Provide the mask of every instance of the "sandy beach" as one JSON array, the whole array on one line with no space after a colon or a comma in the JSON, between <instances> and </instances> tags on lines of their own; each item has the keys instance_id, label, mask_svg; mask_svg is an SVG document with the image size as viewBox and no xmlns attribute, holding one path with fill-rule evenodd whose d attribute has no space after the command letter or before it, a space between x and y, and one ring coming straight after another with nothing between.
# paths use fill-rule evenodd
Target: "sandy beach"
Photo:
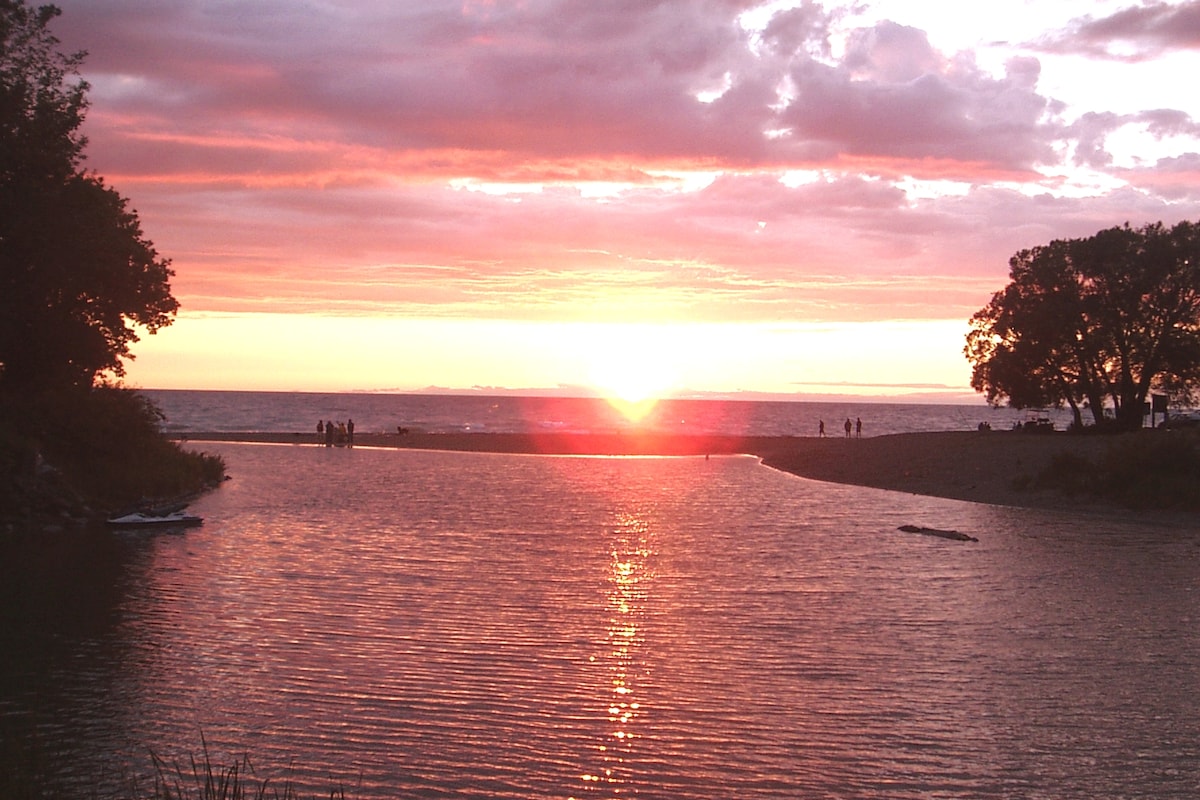
<instances>
[{"instance_id":1,"label":"sandy beach","mask_svg":"<svg viewBox=\"0 0 1200 800\"><path fill-rule=\"evenodd\" d=\"M1073 436L1062 433L1026 433L1006 431L967 431L899 434L858 439L802 437L682 436L646 434L546 434L458 433L357 434L356 446L458 451L558 455L653 455L684 456L748 454L760 457L765 465L806 478L984 503L1038 508L1097 507L1095 499L1076 499L1032 488L1017 489L1014 481L1031 486L1059 453L1073 453L1093 460L1113 444L1110 438ZM240 441L318 446L313 434L281 433L191 433L188 438L194 447L204 441Z\"/></svg>"},{"instance_id":2,"label":"sandy beach","mask_svg":"<svg viewBox=\"0 0 1200 800\"><path fill-rule=\"evenodd\" d=\"M1074 436L1063 433L1028 433L1005 431L905 433L857 440L813 439L782 442L774 449L760 453L767 465L809 478L989 504L1044 508L1096 506L1095 499L1071 499L1053 491L1039 491L1036 487L1038 476L1048 469L1056 456L1067 452L1094 461L1112 445L1111 438Z\"/></svg>"}]
</instances>

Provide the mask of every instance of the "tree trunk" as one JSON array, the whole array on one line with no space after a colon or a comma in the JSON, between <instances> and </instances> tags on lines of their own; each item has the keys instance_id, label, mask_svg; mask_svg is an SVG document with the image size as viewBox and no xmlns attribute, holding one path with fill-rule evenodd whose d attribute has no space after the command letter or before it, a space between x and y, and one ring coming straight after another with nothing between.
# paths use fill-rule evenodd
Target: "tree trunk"
<instances>
[{"instance_id":1,"label":"tree trunk","mask_svg":"<svg viewBox=\"0 0 1200 800\"><path fill-rule=\"evenodd\" d=\"M1088 399L1088 403L1093 415L1093 424L1099 427L1105 425L1104 410L1104 403L1103 396L1096 392L1089 392Z\"/></svg>"},{"instance_id":2,"label":"tree trunk","mask_svg":"<svg viewBox=\"0 0 1200 800\"><path fill-rule=\"evenodd\" d=\"M1140 395L1135 391L1128 393L1123 393L1120 399L1120 405L1117 410L1117 426L1122 430L1137 430L1143 427L1144 421L1144 413L1145 395Z\"/></svg>"},{"instance_id":3,"label":"tree trunk","mask_svg":"<svg viewBox=\"0 0 1200 800\"><path fill-rule=\"evenodd\" d=\"M1074 430L1077 431L1082 431L1083 427L1082 412L1078 404L1073 397L1068 395L1067 399L1072 413Z\"/></svg>"}]
</instances>

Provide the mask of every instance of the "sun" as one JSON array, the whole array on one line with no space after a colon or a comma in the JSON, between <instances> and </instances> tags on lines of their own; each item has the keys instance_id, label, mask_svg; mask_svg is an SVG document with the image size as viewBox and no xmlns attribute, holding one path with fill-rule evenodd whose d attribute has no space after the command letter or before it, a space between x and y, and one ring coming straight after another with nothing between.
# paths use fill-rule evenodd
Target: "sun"
<instances>
[{"instance_id":1,"label":"sun","mask_svg":"<svg viewBox=\"0 0 1200 800\"><path fill-rule=\"evenodd\" d=\"M651 347L638 348L631 343L629 347L616 347L594 357L591 371L590 382L599 394L628 419L635 422L640 420L651 412L660 399L669 395L674 387L675 380L670 361Z\"/></svg>"},{"instance_id":2,"label":"sun","mask_svg":"<svg viewBox=\"0 0 1200 800\"><path fill-rule=\"evenodd\" d=\"M665 381L643 364L623 363L611 363L599 367L593 371L592 379L597 388L608 398L620 400L630 403L637 403L654 397L667 387Z\"/></svg>"}]
</instances>

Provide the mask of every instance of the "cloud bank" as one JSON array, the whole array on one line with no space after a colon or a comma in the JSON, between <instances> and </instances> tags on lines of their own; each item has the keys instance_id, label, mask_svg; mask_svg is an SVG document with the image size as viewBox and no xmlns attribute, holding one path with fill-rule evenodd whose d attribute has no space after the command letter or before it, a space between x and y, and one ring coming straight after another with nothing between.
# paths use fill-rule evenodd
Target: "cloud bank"
<instances>
[{"instance_id":1,"label":"cloud bank","mask_svg":"<svg viewBox=\"0 0 1200 800\"><path fill-rule=\"evenodd\" d=\"M187 309L208 312L285 312L548 321L851 321L966 318L1005 283L1008 257L1018 249L1123 223L1200 218L1200 103L1183 80L1171 106L1136 107L1137 82L1200 51L1200 3L1088 4L1062 28L1031 31L1020 44L988 43L985 30L974 32L976 45L948 51L915 22L866 15L859 4L725 0L454 0L226 3L191 0L65 0L55 30L67 48L89 51L83 74L92 85L88 163L133 200L149 237L175 261L177 294ZM1118 62L1131 76L1121 106L1081 105L1041 89L1046 65L1074 64L1086 84L1089 64Z\"/></svg>"}]
</instances>

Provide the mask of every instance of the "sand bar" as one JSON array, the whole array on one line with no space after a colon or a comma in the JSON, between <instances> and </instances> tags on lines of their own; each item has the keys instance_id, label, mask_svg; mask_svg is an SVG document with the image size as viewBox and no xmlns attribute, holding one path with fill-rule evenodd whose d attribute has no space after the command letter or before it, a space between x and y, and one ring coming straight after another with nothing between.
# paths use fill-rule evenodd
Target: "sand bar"
<instances>
[{"instance_id":1,"label":"sand bar","mask_svg":"<svg viewBox=\"0 0 1200 800\"><path fill-rule=\"evenodd\" d=\"M586 434L556 433L455 433L357 434L357 446L456 451L558 455L642 455L687 456L748 454L760 457L766 465L806 478L984 503L1027 507L1084 509L1101 505L1094 500L1065 498L1058 493L1014 488L1014 478L1033 483L1060 453L1072 453L1094 461L1114 443L1110 437L1073 436L1063 433L1029 433L1005 431L967 431L899 434L858 439L802 437L689 436L642 433ZM206 441L234 441L318 446L314 433L221 433L190 433L187 438L193 445Z\"/></svg>"}]
</instances>

